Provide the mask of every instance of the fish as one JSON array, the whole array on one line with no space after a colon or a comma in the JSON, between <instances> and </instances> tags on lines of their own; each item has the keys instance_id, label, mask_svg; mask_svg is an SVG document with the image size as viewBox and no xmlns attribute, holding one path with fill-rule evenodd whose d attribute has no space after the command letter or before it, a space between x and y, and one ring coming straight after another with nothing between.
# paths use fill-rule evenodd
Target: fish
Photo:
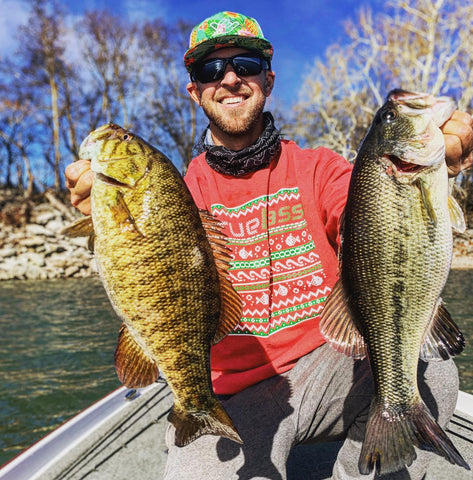
<instances>
[{"instance_id":1,"label":"fish","mask_svg":"<svg viewBox=\"0 0 473 480\"><path fill-rule=\"evenodd\" d=\"M452 463L469 469L468 465L431 414L420 395L417 383L418 358L428 361L445 360L459 354L465 345L464 338L442 302L441 294L449 273L452 255L452 228L462 231L466 228L462 210L451 196L445 157L445 143L440 127L455 111L455 103L450 97L436 97L430 94L396 89L389 93L385 102L376 113L354 161L345 208L340 223L341 240L339 278L328 298L321 317L320 329L327 342L338 351L355 358L368 357L373 376L374 390L358 465L361 474L394 472L412 464L416 457L415 447L434 452Z\"/></svg>"},{"instance_id":2,"label":"fish","mask_svg":"<svg viewBox=\"0 0 473 480\"><path fill-rule=\"evenodd\" d=\"M107 124L91 132L80 145L79 158L91 158L91 168L95 173L91 194L91 216L84 217L64 229L63 234L70 236L89 236L99 274L114 310L122 321L114 359L118 378L127 387L136 388L152 384L160 375L165 378L174 396L174 405L167 419L176 427L175 441L177 446L185 446L204 434L220 435L238 443L242 441L232 421L213 391L210 374L210 346L219 341L236 326L241 317L241 300L228 279L228 266L231 259L221 224L209 213L197 208L178 170L164 154L135 134L115 124Z\"/></svg>"}]
</instances>

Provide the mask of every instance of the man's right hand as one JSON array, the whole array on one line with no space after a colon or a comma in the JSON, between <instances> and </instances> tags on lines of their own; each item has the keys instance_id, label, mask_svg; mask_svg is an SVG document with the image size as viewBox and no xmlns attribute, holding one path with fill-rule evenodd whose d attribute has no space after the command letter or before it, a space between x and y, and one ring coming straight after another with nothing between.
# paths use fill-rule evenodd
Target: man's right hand
<instances>
[{"instance_id":1,"label":"man's right hand","mask_svg":"<svg viewBox=\"0 0 473 480\"><path fill-rule=\"evenodd\" d=\"M78 160L68 165L65 170L66 186L69 190L71 194L71 201L72 205L85 215L90 215L91 209L90 196L94 174L90 167L90 160Z\"/></svg>"}]
</instances>

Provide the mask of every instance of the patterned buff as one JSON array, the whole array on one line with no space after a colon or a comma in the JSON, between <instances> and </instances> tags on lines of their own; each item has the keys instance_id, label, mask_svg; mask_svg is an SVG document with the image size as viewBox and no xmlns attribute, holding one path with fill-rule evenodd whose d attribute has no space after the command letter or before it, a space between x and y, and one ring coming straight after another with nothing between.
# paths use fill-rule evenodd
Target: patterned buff
<instances>
[{"instance_id":1,"label":"patterned buff","mask_svg":"<svg viewBox=\"0 0 473 480\"><path fill-rule=\"evenodd\" d=\"M255 143L239 151L234 151L222 146L213 145L206 143L207 129L204 132L200 140L195 147L197 154L206 151L206 160L210 167L219 173L237 177L245 175L268 166L272 159L279 155L281 148L281 135L274 125L274 119L270 112L263 112L265 129L262 134Z\"/></svg>"}]
</instances>

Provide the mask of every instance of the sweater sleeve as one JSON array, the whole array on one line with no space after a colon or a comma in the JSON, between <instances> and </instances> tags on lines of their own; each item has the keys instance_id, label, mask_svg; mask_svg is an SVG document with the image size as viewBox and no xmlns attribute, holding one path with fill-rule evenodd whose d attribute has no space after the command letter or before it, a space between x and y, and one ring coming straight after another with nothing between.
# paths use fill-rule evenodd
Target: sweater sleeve
<instances>
[{"instance_id":1,"label":"sweater sleeve","mask_svg":"<svg viewBox=\"0 0 473 480\"><path fill-rule=\"evenodd\" d=\"M202 182L205 182L205 177L202 175L198 160L199 156L189 164L188 169L184 178L184 180L190 192L197 207L201 209L208 209L204 197L202 189Z\"/></svg>"},{"instance_id":2,"label":"sweater sleeve","mask_svg":"<svg viewBox=\"0 0 473 480\"><path fill-rule=\"evenodd\" d=\"M314 194L319 204L319 210L322 222L325 226L327 236L332 246L337 252L340 246L339 222L345 206L351 174L352 169L352 165L340 155L326 148L320 148L315 151L320 158L315 167L314 174Z\"/></svg>"}]
</instances>

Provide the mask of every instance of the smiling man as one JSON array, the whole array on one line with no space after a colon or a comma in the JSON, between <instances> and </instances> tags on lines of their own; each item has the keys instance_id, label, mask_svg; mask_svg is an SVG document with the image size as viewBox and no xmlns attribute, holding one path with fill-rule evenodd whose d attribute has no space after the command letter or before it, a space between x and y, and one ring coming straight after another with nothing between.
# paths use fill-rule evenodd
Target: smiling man
<instances>
[{"instance_id":1,"label":"smiling man","mask_svg":"<svg viewBox=\"0 0 473 480\"><path fill-rule=\"evenodd\" d=\"M345 204L351 168L346 160L326 148L302 149L291 141L282 139L269 112L264 112L265 103L274 86L275 75L271 68L273 49L255 19L237 13L221 12L198 24L192 31L185 62L191 80L187 87L189 94L208 116L209 124L197 145L201 153L190 163L185 180L198 207L210 211L225 227L233 257L229 275L243 302L243 317L233 332L212 348L212 384L243 439L244 445L206 434L183 448L174 445L174 427L169 425L166 438L169 451L165 480L286 479L286 459L292 447L296 444L344 440L333 470L334 479L370 479L375 475L359 475L358 460L373 389L368 361L356 361L334 351L325 343L318 326L324 303L338 276L339 220ZM443 427L453 413L458 387L458 377L453 361L421 363L419 385L427 404ZM473 120L467 113L456 112L443 127L447 148L447 163L454 174L470 165L473 146ZM79 160L65 170L72 203L84 213L90 213L90 191L92 176L88 160ZM418 452L418 458L410 467L388 477L392 479L422 479L430 459L427 452Z\"/></svg>"}]
</instances>

